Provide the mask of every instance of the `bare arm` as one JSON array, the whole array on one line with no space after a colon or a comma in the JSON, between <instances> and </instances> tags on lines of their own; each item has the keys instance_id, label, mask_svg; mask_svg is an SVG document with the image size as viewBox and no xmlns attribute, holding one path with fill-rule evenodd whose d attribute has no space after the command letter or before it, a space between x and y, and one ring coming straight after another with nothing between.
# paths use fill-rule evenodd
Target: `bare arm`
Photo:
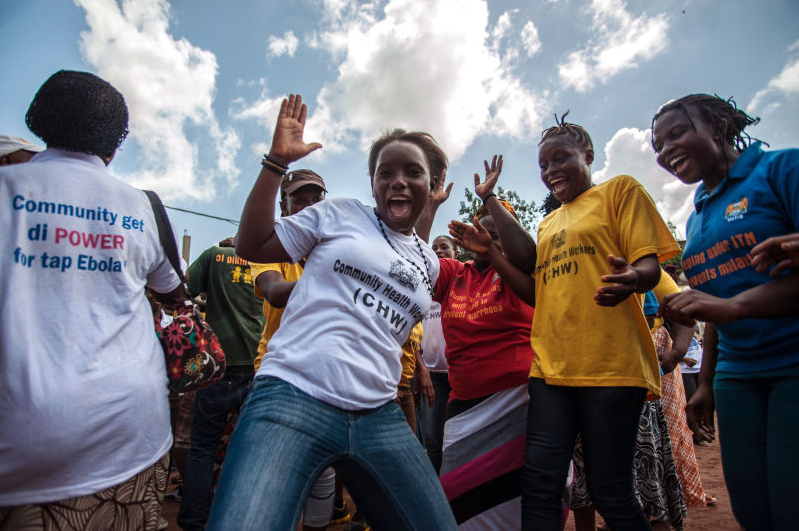
<instances>
[{"instance_id":1,"label":"bare arm","mask_svg":"<svg viewBox=\"0 0 799 531\"><path fill-rule=\"evenodd\" d=\"M248 197L243 210L237 239L236 252L240 257L253 262L267 263L288 261L290 258L274 232L276 199L282 176L270 167L264 165ZM269 157L287 165L322 147L319 143L306 144L302 138L308 109L302 102L301 96L292 94L282 102L269 153Z\"/></svg>"},{"instance_id":2,"label":"bare arm","mask_svg":"<svg viewBox=\"0 0 799 531\"><path fill-rule=\"evenodd\" d=\"M414 393L420 393L421 400L427 403L429 407L432 407L435 399L435 392L430 375L429 370L426 366L422 357L422 352L421 347L415 350L416 368L414 383Z\"/></svg>"},{"instance_id":3,"label":"bare arm","mask_svg":"<svg viewBox=\"0 0 799 531\"><path fill-rule=\"evenodd\" d=\"M508 261L524 273L531 274L534 270L536 259L536 245L532 237L521 225L499 202L494 194L494 188L501 173L503 160L502 155L494 155L490 166L488 161L484 161L486 176L485 181L481 182L479 174L474 174L475 193L485 204L496 225L497 232L503 244Z\"/></svg>"},{"instance_id":4,"label":"bare arm","mask_svg":"<svg viewBox=\"0 0 799 531\"><path fill-rule=\"evenodd\" d=\"M681 360L682 361L686 354L693 336L693 327L689 327L678 323L671 323L672 329L672 336L673 340L672 347L669 351L663 353L659 358L661 368L665 374L671 373Z\"/></svg>"},{"instance_id":5,"label":"bare arm","mask_svg":"<svg viewBox=\"0 0 799 531\"><path fill-rule=\"evenodd\" d=\"M488 256L489 261L505 283L515 295L530 306L535 306L535 283L533 278L519 269L507 259L491 241L491 237L475 217L473 226L454 220L449 225L450 233L457 244L474 253Z\"/></svg>"},{"instance_id":6,"label":"bare arm","mask_svg":"<svg viewBox=\"0 0 799 531\"><path fill-rule=\"evenodd\" d=\"M266 271L258 275L256 282L259 290L270 305L275 308L284 308L296 284L296 281L286 281L282 275L276 271Z\"/></svg>"},{"instance_id":7,"label":"bare arm","mask_svg":"<svg viewBox=\"0 0 799 531\"><path fill-rule=\"evenodd\" d=\"M786 317L799 314L799 271L790 274L742 292L730 298L719 298L694 289L665 297L661 309L663 315L673 321L687 323L693 319L719 323L729 323L746 318L773 318Z\"/></svg>"},{"instance_id":8,"label":"bare arm","mask_svg":"<svg viewBox=\"0 0 799 531\"><path fill-rule=\"evenodd\" d=\"M418 237L424 241L429 243L429 236L436 213L438 209L449 197L453 183L449 183L444 189L446 178L446 170L440 179L436 188L432 190L426 206L414 227Z\"/></svg>"},{"instance_id":9,"label":"bare arm","mask_svg":"<svg viewBox=\"0 0 799 531\"><path fill-rule=\"evenodd\" d=\"M608 255L608 261L612 268L614 274L602 276L600 281L613 285L599 287L594 297L596 303L601 306L615 306L634 293L645 293L655 287L660 279L661 270L655 254L642 257L630 265L624 258Z\"/></svg>"},{"instance_id":10,"label":"bare arm","mask_svg":"<svg viewBox=\"0 0 799 531\"><path fill-rule=\"evenodd\" d=\"M715 326L710 323L706 323L703 339L703 349L702 364L698 378L698 388L686 406L686 413L689 426L700 439L712 441L714 437L714 412L715 408L713 392L713 384L718 352L717 348L718 338Z\"/></svg>"}]
</instances>

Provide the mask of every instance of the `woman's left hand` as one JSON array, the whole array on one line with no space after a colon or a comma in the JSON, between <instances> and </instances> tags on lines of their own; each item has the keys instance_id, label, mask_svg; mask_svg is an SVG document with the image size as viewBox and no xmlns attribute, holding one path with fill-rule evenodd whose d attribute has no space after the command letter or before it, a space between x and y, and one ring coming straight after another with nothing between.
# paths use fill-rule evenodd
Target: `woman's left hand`
<instances>
[{"instance_id":1,"label":"woman's left hand","mask_svg":"<svg viewBox=\"0 0 799 531\"><path fill-rule=\"evenodd\" d=\"M445 202L449 197L454 183L449 183L444 189L444 185L446 180L446 170L443 171L442 176L437 185L431 192L430 197L430 201L436 208Z\"/></svg>"},{"instance_id":2,"label":"woman's left hand","mask_svg":"<svg viewBox=\"0 0 799 531\"><path fill-rule=\"evenodd\" d=\"M601 306L615 306L627 298L634 293L638 283L638 271L623 258L609 255L608 261L612 268L614 274L602 276L600 280L606 283L611 283L614 285L599 287L594 297L595 302Z\"/></svg>"}]
</instances>

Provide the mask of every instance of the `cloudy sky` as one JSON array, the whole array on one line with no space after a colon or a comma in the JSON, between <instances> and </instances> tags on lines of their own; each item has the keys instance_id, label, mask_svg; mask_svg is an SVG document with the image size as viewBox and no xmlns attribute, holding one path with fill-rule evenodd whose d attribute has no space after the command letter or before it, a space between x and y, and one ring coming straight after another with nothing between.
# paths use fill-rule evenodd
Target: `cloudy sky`
<instances>
[{"instance_id":1,"label":"cloudy sky","mask_svg":"<svg viewBox=\"0 0 799 531\"><path fill-rule=\"evenodd\" d=\"M677 182L656 165L649 141L651 116L663 102L697 91L735 97L739 106L763 120L749 132L776 148L799 147L799 3L795 0L682 0L659 2L632 0L285 0L242 0L226 3L208 0L30 0L5 3L0 23L0 95L0 132L37 140L25 127L24 114L39 85L59 68L90 71L109 81L125 95L131 114L130 135L110 168L115 175L137 186L157 190L168 205L237 220L270 139L279 102L287 93L300 92L310 107L305 140L322 142L324 148L293 166L312 168L324 177L332 194L371 202L365 150L384 129L399 127L428 131L435 136L452 160L447 180L456 183L451 199L440 211L433 232L443 233L484 159L501 152L506 160L500 184L539 204L546 194L537 169L537 145L541 130L554 124L553 114L570 110L569 119L588 128L597 151L593 169L598 182L624 172L642 181L666 218L682 229L691 207L692 190ZM177 232L192 235L192 256L237 230L233 224L174 211L169 212Z\"/></svg>"}]
</instances>

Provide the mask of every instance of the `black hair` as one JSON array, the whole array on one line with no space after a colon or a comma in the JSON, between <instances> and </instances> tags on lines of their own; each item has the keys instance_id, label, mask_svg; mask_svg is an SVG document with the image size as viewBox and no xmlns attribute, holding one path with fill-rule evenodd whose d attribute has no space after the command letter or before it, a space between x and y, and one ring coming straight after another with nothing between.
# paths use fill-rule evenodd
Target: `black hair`
<instances>
[{"instance_id":1,"label":"black hair","mask_svg":"<svg viewBox=\"0 0 799 531\"><path fill-rule=\"evenodd\" d=\"M568 109L558 121L557 113L555 116L556 125L545 129L542 133L542 137L538 145L539 147L547 141L554 137L564 135L569 137L575 143L584 149L593 152L593 144L589 134L582 126L576 124L565 122L565 118L569 113Z\"/></svg>"},{"instance_id":2,"label":"black hair","mask_svg":"<svg viewBox=\"0 0 799 531\"><path fill-rule=\"evenodd\" d=\"M756 124L760 121L759 117L752 117L738 108L732 97L724 99L717 95L699 94L692 94L670 101L660 107L652 119L651 127L653 132L656 120L667 112L678 109L682 110L688 118L692 125L696 128L688 109L691 108L697 110L701 116L724 141L735 148L739 153L744 151L751 143L753 139L744 130L747 126ZM652 144L654 149L654 138Z\"/></svg>"},{"instance_id":3,"label":"black hair","mask_svg":"<svg viewBox=\"0 0 799 531\"><path fill-rule=\"evenodd\" d=\"M88 153L110 158L128 135L128 111L123 95L111 85L95 75L85 72L61 70L44 82L37 92L26 113L25 120L29 129L50 147L60 148L71 151Z\"/></svg>"},{"instance_id":4,"label":"black hair","mask_svg":"<svg viewBox=\"0 0 799 531\"><path fill-rule=\"evenodd\" d=\"M418 146L425 154L431 173L431 190L435 188L441 180L448 165L448 158L444 152L432 136L428 133L416 131L408 131L398 128L389 131L373 142L370 150L368 162L369 173L371 177L374 177L377 159L380 152L387 144L396 141L410 142Z\"/></svg>"},{"instance_id":5,"label":"black hair","mask_svg":"<svg viewBox=\"0 0 799 531\"><path fill-rule=\"evenodd\" d=\"M432 240L433 242L438 239L441 238L447 239L451 244L454 250L456 247L456 245L453 238L452 237L448 235L443 234L438 236L437 236Z\"/></svg>"}]
</instances>

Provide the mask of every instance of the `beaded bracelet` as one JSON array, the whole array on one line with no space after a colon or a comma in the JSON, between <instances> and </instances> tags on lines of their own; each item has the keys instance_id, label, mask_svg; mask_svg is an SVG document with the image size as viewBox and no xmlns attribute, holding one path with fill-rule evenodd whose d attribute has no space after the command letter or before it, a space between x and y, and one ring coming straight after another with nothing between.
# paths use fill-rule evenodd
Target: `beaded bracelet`
<instances>
[{"instance_id":1,"label":"beaded bracelet","mask_svg":"<svg viewBox=\"0 0 799 531\"><path fill-rule=\"evenodd\" d=\"M496 197L496 194L494 193L490 193L484 198L482 198L483 205L485 205L489 198L490 199L492 197Z\"/></svg>"}]
</instances>

